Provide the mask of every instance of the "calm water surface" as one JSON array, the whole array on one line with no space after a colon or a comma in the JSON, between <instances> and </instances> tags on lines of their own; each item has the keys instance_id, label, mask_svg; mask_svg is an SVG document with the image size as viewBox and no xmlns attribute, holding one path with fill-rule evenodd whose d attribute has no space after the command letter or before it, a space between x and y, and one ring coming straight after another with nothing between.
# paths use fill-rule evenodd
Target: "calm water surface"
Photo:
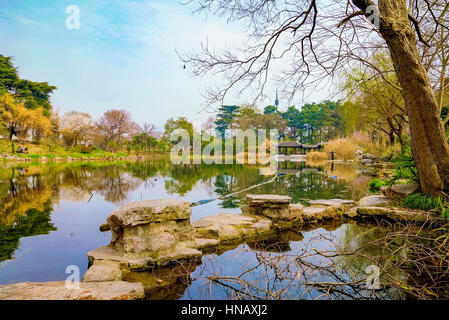
<instances>
[{"instance_id":1,"label":"calm water surface","mask_svg":"<svg viewBox=\"0 0 449 320\"><path fill-rule=\"evenodd\" d=\"M0 285L25 281L47 281L66 280L65 270L68 265L78 265L82 274L87 270L88 262L86 252L109 243L110 232L100 232L98 228L112 211L123 204L133 201L174 197L193 202L205 199L217 199L207 204L193 207L191 221L222 212L240 212L239 205L246 193L223 200L217 198L269 180L274 176L261 176L259 167L250 165L193 165L173 166L167 158L140 162L102 163L90 163L2 164L0 177ZM377 227L348 223L326 226L312 230L298 230L261 241L247 243L227 248L221 252L204 256L201 264L189 267L187 274L178 278L170 288L156 293L148 298L187 299L269 298L269 293L259 290L263 287L282 291L285 298L317 298L323 293L319 290L306 290L299 283L336 279L334 273L315 266L325 266L329 263L318 256L303 256L315 248L319 250L333 250L337 248L351 248L376 235ZM282 163L279 170L286 174L269 183L247 192L290 195L295 203L311 199L324 199L337 198L357 200L368 194L368 183L371 178L363 175L350 165L337 164L333 165L327 164ZM244 294L238 290L242 283L235 284L232 279L219 279L211 283L207 277L215 276L238 277L248 269L253 269L242 276L250 278L253 284ZM341 282L355 277L343 270L336 270ZM346 288L339 298L351 298L351 289ZM358 261L360 271L366 269L366 263ZM306 270L302 258L307 259ZM344 266L347 261L340 261L339 265Z\"/></svg>"}]
</instances>

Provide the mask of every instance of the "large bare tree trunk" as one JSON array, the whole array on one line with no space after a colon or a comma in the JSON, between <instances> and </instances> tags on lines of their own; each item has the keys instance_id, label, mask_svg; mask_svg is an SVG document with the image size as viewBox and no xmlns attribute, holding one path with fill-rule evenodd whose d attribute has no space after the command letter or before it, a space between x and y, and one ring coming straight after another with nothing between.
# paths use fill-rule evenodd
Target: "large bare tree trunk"
<instances>
[{"instance_id":1,"label":"large bare tree trunk","mask_svg":"<svg viewBox=\"0 0 449 320\"><path fill-rule=\"evenodd\" d=\"M440 194L443 189L449 189L449 147L446 138L443 124L440 117L440 113L436 97L425 69L418 53L415 34L408 17L408 12L405 0L379 0L380 20L380 31L388 46L402 89L410 121L412 144L415 156L415 160L418 170L422 191L431 194Z\"/></svg>"}]
</instances>

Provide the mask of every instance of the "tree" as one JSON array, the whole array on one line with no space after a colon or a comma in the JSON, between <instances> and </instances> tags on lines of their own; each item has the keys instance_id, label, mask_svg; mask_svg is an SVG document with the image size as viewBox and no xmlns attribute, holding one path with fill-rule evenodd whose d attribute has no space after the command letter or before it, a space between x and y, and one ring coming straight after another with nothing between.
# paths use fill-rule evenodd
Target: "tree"
<instances>
[{"instance_id":1,"label":"tree","mask_svg":"<svg viewBox=\"0 0 449 320\"><path fill-rule=\"evenodd\" d=\"M345 105L352 111L346 110L345 115L351 117L355 116L362 125L356 130L366 131L371 130L371 136L373 136L375 131L381 131L387 135L391 145L395 144L396 136L399 140L403 151L404 149L403 130L408 124L408 120L403 98L400 91L397 87L399 84L396 74L388 70L392 70L391 59L382 53L373 57L372 62L376 69L362 70L356 69L346 77L345 87L348 92L348 96L351 101L358 106L359 110L353 110L350 104ZM383 73L383 77L379 76L378 70ZM355 113L350 115L351 112Z\"/></svg>"},{"instance_id":2,"label":"tree","mask_svg":"<svg viewBox=\"0 0 449 320\"><path fill-rule=\"evenodd\" d=\"M232 129L232 124L234 120L237 116L239 106L234 105L230 106L229 105L225 105L218 108L217 118L215 123L216 125L216 130L219 135L223 138L225 137L226 130L231 129Z\"/></svg>"},{"instance_id":3,"label":"tree","mask_svg":"<svg viewBox=\"0 0 449 320\"><path fill-rule=\"evenodd\" d=\"M120 146L123 141L128 138L132 138L136 134L138 134L142 129L133 121L129 112L125 110L110 110L105 112L103 116L100 118L96 124L96 127L101 136L103 145L108 148L115 150Z\"/></svg>"},{"instance_id":4,"label":"tree","mask_svg":"<svg viewBox=\"0 0 449 320\"><path fill-rule=\"evenodd\" d=\"M275 59L289 59L291 68L283 71L278 81L293 95L311 84L315 86L320 80L338 73L350 66L353 61L365 65L369 64L368 58L372 56L378 48L387 47L398 77L410 124L412 146L423 192L440 195L449 190L449 145L447 141L436 96L420 55L428 43L423 37L420 27L420 20L426 20L436 30L447 27L443 22L448 13L448 0L437 1L415 0L408 8L406 0L378 0L378 4L371 0L355 0L318 3L316 0L305 1L233 0L199 0L199 10L216 12L222 15L228 15L229 20L243 20L248 23L250 36L245 47L236 53L226 50L221 54L204 45L203 54L181 57L184 62L191 65L195 75L203 75L210 72L227 76L228 84L210 93L208 103L223 101L224 95L238 83L244 88L256 90L256 98L262 95ZM335 31L335 24L341 29Z\"/></svg>"},{"instance_id":5,"label":"tree","mask_svg":"<svg viewBox=\"0 0 449 320\"><path fill-rule=\"evenodd\" d=\"M0 97L0 118L2 123L3 123L9 134L9 139L12 140L14 136L25 138L30 132L34 141L39 142L42 137L51 133L51 127L52 129L51 121L44 115L42 107L34 110L30 110L25 107L24 103L18 102L7 92Z\"/></svg>"},{"instance_id":6,"label":"tree","mask_svg":"<svg viewBox=\"0 0 449 320\"><path fill-rule=\"evenodd\" d=\"M22 135L26 134L30 121L30 114L29 110L25 107L23 103L19 103L8 93L4 93L0 98L0 114L1 120L7 130L9 134L9 139L12 140L14 136Z\"/></svg>"},{"instance_id":7,"label":"tree","mask_svg":"<svg viewBox=\"0 0 449 320\"><path fill-rule=\"evenodd\" d=\"M189 134L191 139L193 139L193 125L184 117L180 117L176 120L172 119L174 118L169 118L166 122L164 128L164 138L166 139L170 139L171 134L177 129L181 129L186 130Z\"/></svg>"},{"instance_id":8,"label":"tree","mask_svg":"<svg viewBox=\"0 0 449 320\"><path fill-rule=\"evenodd\" d=\"M264 109L264 114L273 114L277 112L277 110L276 106L270 105L268 107L267 105Z\"/></svg>"},{"instance_id":9,"label":"tree","mask_svg":"<svg viewBox=\"0 0 449 320\"><path fill-rule=\"evenodd\" d=\"M91 116L87 113L73 111L65 114L60 120L61 134L64 141L67 147L76 147L79 143L84 144L90 140L90 138L94 124Z\"/></svg>"},{"instance_id":10,"label":"tree","mask_svg":"<svg viewBox=\"0 0 449 320\"><path fill-rule=\"evenodd\" d=\"M30 110L29 125L30 132L32 137L35 142L40 142L42 138L51 134L52 132L52 123L50 119L45 115L45 110L41 107L34 110Z\"/></svg>"},{"instance_id":11,"label":"tree","mask_svg":"<svg viewBox=\"0 0 449 320\"><path fill-rule=\"evenodd\" d=\"M0 95L7 92L12 94L17 101L22 102L27 108L32 109L43 108L43 112L45 116L50 117L52 107L50 101L50 96L56 88L55 86L51 86L46 82L35 82L19 78L17 70L13 65L11 61L11 57L6 57L0 54Z\"/></svg>"}]
</instances>

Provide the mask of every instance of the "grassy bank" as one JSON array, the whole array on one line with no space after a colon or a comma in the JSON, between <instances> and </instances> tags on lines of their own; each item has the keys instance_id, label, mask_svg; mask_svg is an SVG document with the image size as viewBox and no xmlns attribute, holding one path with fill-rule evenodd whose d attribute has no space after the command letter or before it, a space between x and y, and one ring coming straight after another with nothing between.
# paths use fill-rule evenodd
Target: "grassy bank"
<instances>
[{"instance_id":1,"label":"grassy bank","mask_svg":"<svg viewBox=\"0 0 449 320\"><path fill-rule=\"evenodd\" d=\"M0 140L0 158L7 159L6 155L13 156L23 159L39 160L44 158L51 159L59 158L64 159L70 158L75 159L87 158L92 159L112 158L116 157L120 158L132 156L137 156L133 153L127 153L126 151L110 152L93 148L92 150L82 152L82 148L78 146L67 150L65 148L58 146L53 146L24 142L15 142L15 152L20 145L23 149L27 148L29 153L12 153L12 149L11 142L6 140ZM156 156L160 153L139 153L143 156Z\"/></svg>"}]
</instances>

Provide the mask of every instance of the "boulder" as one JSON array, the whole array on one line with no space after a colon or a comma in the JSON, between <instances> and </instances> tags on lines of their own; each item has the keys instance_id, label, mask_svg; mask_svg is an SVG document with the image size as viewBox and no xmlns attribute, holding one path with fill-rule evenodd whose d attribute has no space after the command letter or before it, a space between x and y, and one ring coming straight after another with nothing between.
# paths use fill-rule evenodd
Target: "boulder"
<instances>
[{"instance_id":1,"label":"boulder","mask_svg":"<svg viewBox=\"0 0 449 320\"><path fill-rule=\"evenodd\" d=\"M379 158L375 156L368 153L362 155L362 159L370 160L374 160L373 161L378 159Z\"/></svg>"},{"instance_id":2,"label":"boulder","mask_svg":"<svg viewBox=\"0 0 449 320\"><path fill-rule=\"evenodd\" d=\"M242 209L246 214L253 215L263 216L269 218L275 222L279 220L289 220L289 205L292 199L292 198L287 196L271 195L254 195L250 194L246 196L246 201L247 205Z\"/></svg>"},{"instance_id":3,"label":"boulder","mask_svg":"<svg viewBox=\"0 0 449 320\"><path fill-rule=\"evenodd\" d=\"M385 195L370 195L372 196L367 196L363 198L359 201L359 205L362 206L373 206L386 205L391 204L392 201L384 196Z\"/></svg>"},{"instance_id":4,"label":"boulder","mask_svg":"<svg viewBox=\"0 0 449 320\"><path fill-rule=\"evenodd\" d=\"M143 225L151 223L164 222L178 220L185 220L190 219L191 211L190 204L191 203L176 199L162 199L158 200L149 200L131 203L121 207L113 212L107 219L108 223L110 224L112 229L119 227L133 227L139 225Z\"/></svg>"},{"instance_id":5,"label":"boulder","mask_svg":"<svg viewBox=\"0 0 449 320\"><path fill-rule=\"evenodd\" d=\"M120 281L94 282L83 282L79 283L79 289L75 288L67 288L65 280L58 282L45 282L41 283L33 282L28 282L6 285L0 285L0 300L130 300L143 299L145 295L142 283L135 283Z\"/></svg>"},{"instance_id":6,"label":"boulder","mask_svg":"<svg viewBox=\"0 0 449 320\"><path fill-rule=\"evenodd\" d=\"M402 200L406 198L409 195L416 192L418 189L418 185L416 184L396 184L392 186L386 186L381 188L381 192L388 198L391 199L398 199Z\"/></svg>"},{"instance_id":7,"label":"boulder","mask_svg":"<svg viewBox=\"0 0 449 320\"><path fill-rule=\"evenodd\" d=\"M420 223L424 223L430 220L438 221L440 218L433 216L428 212L415 210L407 210L400 208L393 208L370 206L366 206L364 207L357 207L357 213L359 217L365 218L376 217L380 217L395 221L410 222Z\"/></svg>"},{"instance_id":8,"label":"boulder","mask_svg":"<svg viewBox=\"0 0 449 320\"><path fill-rule=\"evenodd\" d=\"M252 217L240 214L225 213L221 213L217 215L205 217L198 220L192 224L196 231L200 234L214 238L220 241L230 241L241 240L251 236L259 235L270 231L272 222L268 219L256 217Z\"/></svg>"},{"instance_id":9,"label":"boulder","mask_svg":"<svg viewBox=\"0 0 449 320\"><path fill-rule=\"evenodd\" d=\"M363 165L368 166L372 166L374 163L374 161L370 159L362 159L360 163Z\"/></svg>"},{"instance_id":10,"label":"boulder","mask_svg":"<svg viewBox=\"0 0 449 320\"><path fill-rule=\"evenodd\" d=\"M342 217L344 211L340 209L341 204L340 206L312 206L304 208L303 213L303 219L304 223L315 223L326 219L337 219Z\"/></svg>"},{"instance_id":11,"label":"boulder","mask_svg":"<svg viewBox=\"0 0 449 320\"><path fill-rule=\"evenodd\" d=\"M118 281L122 280L122 270L119 262L111 260L96 260L83 276L83 282L95 282L102 281L100 282L111 281Z\"/></svg>"},{"instance_id":12,"label":"boulder","mask_svg":"<svg viewBox=\"0 0 449 320\"><path fill-rule=\"evenodd\" d=\"M272 195L266 195L248 194L246 197L247 201L249 205L257 205L261 204L265 205L270 204L288 204L291 202L292 198L288 196Z\"/></svg>"},{"instance_id":13,"label":"boulder","mask_svg":"<svg viewBox=\"0 0 449 320\"><path fill-rule=\"evenodd\" d=\"M332 199L328 199L330 200L311 200L310 199L309 204L313 205L317 205L332 206L339 207L342 205L349 205L354 203L354 201L352 200L333 199Z\"/></svg>"}]
</instances>

